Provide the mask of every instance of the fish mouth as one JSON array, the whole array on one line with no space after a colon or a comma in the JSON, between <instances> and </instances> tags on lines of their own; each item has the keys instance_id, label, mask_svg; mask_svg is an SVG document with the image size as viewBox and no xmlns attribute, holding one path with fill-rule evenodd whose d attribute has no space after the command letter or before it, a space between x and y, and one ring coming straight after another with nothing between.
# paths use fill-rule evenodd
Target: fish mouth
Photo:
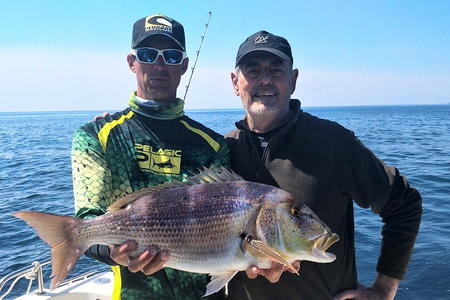
<instances>
[{"instance_id":1,"label":"fish mouth","mask_svg":"<svg viewBox=\"0 0 450 300\"><path fill-rule=\"evenodd\" d=\"M317 238L314 243L312 249L312 257L313 257L312 261L324 263L328 263L333 262L336 258L336 257L333 253L329 253L325 251L333 244L339 240L339 236L337 234L333 233L325 233Z\"/></svg>"},{"instance_id":2,"label":"fish mouth","mask_svg":"<svg viewBox=\"0 0 450 300\"><path fill-rule=\"evenodd\" d=\"M314 243L314 248L316 248L318 250L325 252L329 247L341 239L339 237L338 235L334 233L330 234L331 233L326 233L319 237L318 237Z\"/></svg>"}]
</instances>

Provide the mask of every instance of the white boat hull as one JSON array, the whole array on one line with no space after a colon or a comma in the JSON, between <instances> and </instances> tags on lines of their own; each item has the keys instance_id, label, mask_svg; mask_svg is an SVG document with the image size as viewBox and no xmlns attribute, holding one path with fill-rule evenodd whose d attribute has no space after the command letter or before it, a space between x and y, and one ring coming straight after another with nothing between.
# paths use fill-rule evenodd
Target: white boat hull
<instances>
[{"instance_id":1,"label":"white boat hull","mask_svg":"<svg viewBox=\"0 0 450 300\"><path fill-rule=\"evenodd\" d=\"M16 298L18 300L44 300L48 299L57 300L110 300L113 292L113 272L103 272L87 278L78 278L72 281L69 281L58 287L53 290L45 289L43 294L39 294L35 291Z\"/></svg>"}]
</instances>

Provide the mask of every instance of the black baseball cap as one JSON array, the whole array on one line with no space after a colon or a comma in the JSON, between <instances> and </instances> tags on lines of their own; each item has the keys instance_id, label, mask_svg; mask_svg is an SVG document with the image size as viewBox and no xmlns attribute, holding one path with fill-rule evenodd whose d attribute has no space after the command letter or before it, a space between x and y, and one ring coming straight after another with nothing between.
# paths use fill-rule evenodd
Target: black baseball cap
<instances>
[{"instance_id":1,"label":"black baseball cap","mask_svg":"<svg viewBox=\"0 0 450 300\"><path fill-rule=\"evenodd\" d=\"M177 21L166 16L161 14L158 14L145 17L136 21L133 27L132 40L131 48L136 49L139 45L142 42L149 37L155 35L163 35L168 37L181 47L183 51L186 51L185 42L185 38L184 29L182 25Z\"/></svg>"},{"instance_id":2,"label":"black baseball cap","mask_svg":"<svg viewBox=\"0 0 450 300\"><path fill-rule=\"evenodd\" d=\"M275 35L263 30L256 33L250 36L241 44L237 53L235 66L238 66L243 57L252 52L257 51L266 51L274 54L278 56L284 60L289 60L293 63L293 59L290 45L286 39L282 37Z\"/></svg>"}]
</instances>

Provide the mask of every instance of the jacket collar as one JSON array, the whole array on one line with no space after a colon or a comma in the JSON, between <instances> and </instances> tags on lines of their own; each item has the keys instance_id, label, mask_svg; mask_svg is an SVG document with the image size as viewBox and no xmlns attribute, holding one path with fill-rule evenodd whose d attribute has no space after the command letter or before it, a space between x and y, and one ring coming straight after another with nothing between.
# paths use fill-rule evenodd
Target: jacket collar
<instances>
[{"instance_id":1,"label":"jacket collar","mask_svg":"<svg viewBox=\"0 0 450 300\"><path fill-rule=\"evenodd\" d=\"M184 101L178 98L175 99L175 101L167 103L163 103L151 100L147 100L140 98L136 96L136 92L133 92L129 100L128 104L134 112L154 119L167 120L174 119L180 117L184 115Z\"/></svg>"}]
</instances>

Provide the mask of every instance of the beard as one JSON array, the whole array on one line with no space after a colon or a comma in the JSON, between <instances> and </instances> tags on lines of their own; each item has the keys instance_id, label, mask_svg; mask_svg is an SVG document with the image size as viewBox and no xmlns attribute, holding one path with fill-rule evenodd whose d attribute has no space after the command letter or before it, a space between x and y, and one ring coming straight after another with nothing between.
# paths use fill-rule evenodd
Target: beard
<instances>
[{"instance_id":1,"label":"beard","mask_svg":"<svg viewBox=\"0 0 450 300\"><path fill-rule=\"evenodd\" d=\"M250 100L249 106L247 108L248 113L255 116L263 116L269 114L271 114L277 111L276 103L270 103L274 101L262 101L258 100L254 101Z\"/></svg>"},{"instance_id":2,"label":"beard","mask_svg":"<svg viewBox=\"0 0 450 300\"><path fill-rule=\"evenodd\" d=\"M248 113L255 117L263 117L271 115L275 113L279 110L279 92L278 88L274 85L265 86L259 85L253 88L250 93L246 109Z\"/></svg>"}]
</instances>

